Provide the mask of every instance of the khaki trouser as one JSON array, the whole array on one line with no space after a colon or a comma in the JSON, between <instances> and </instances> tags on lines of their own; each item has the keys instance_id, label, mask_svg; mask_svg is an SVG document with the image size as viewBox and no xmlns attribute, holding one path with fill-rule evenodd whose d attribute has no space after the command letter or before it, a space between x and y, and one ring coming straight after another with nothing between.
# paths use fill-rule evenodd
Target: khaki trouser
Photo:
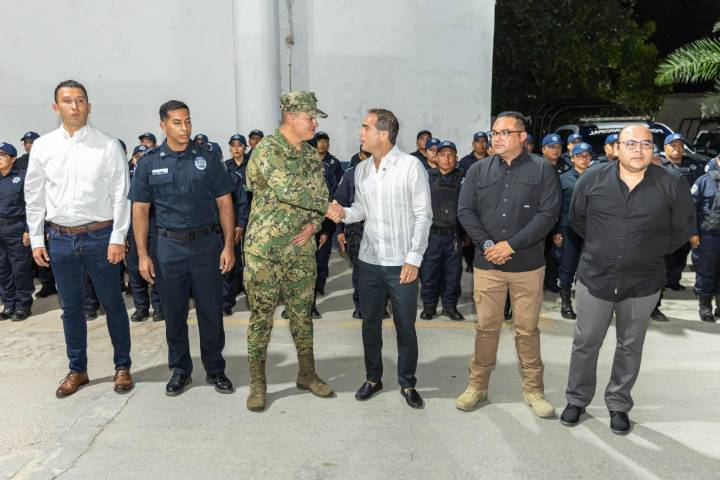
<instances>
[{"instance_id":1,"label":"khaki trouser","mask_svg":"<svg viewBox=\"0 0 720 480\"><path fill-rule=\"evenodd\" d=\"M525 392L543 392L543 366L540 353L540 332L538 328L539 312L543 297L543 283L545 266L536 270L525 272L506 272L491 270L474 269L474 299L477 317L474 355L469 362L470 384L481 390L487 390L491 372L495 365L500 331L502 327L504 307L508 290L512 306L516 348Z\"/></svg>"}]
</instances>

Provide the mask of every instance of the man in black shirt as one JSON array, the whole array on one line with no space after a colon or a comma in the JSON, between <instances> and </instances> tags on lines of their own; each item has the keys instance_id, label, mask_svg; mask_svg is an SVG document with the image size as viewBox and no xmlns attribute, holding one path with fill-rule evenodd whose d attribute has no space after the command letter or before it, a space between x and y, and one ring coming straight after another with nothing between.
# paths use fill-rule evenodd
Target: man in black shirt
<instances>
[{"instance_id":1,"label":"man in black shirt","mask_svg":"<svg viewBox=\"0 0 720 480\"><path fill-rule=\"evenodd\" d=\"M538 417L554 416L554 409L544 397L543 368L540 353L539 311L543 296L543 280L545 267L544 238L556 224L560 208L559 181L551 165L539 157L530 154L523 148L526 139L525 120L517 111L500 113L493 126L492 137L496 154L492 158L477 162L468 170L459 199L458 218L476 247L474 266L474 295L477 317L474 357L469 362L470 373L469 384L465 391L456 401L456 408L469 411L486 398L490 374L495 365L500 332L503 322L503 308L508 290L513 308L516 347L523 379L523 398Z\"/></svg>"},{"instance_id":2,"label":"man in black shirt","mask_svg":"<svg viewBox=\"0 0 720 480\"><path fill-rule=\"evenodd\" d=\"M645 125L632 125L621 130L618 147L618 161L600 165L587 171L577 182L571 204L570 225L585 240L577 273L576 298L578 314L574 336L566 396L568 404L560 419L564 425L575 425L595 393L598 355L614 313L616 320L617 342L611 377L605 393L612 432L619 434L629 433L631 425L627 414L634 405L630 393L639 371L644 340L650 316L665 283L665 264L663 256L676 250L691 237L695 222L694 206L685 180L661 167L652 164L653 136Z\"/></svg>"}]
</instances>

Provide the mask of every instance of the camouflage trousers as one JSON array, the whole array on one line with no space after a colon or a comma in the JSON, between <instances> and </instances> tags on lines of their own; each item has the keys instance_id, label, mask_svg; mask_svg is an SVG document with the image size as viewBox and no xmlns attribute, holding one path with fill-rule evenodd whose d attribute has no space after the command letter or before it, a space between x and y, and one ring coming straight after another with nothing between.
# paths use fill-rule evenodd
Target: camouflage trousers
<instances>
[{"instance_id":1,"label":"camouflage trousers","mask_svg":"<svg viewBox=\"0 0 720 480\"><path fill-rule=\"evenodd\" d=\"M284 301L290 329L298 355L313 354L313 326L310 313L313 302L316 273L316 262L314 256L300 256L279 260L271 260L255 256L245 252L244 282L251 313L247 332L249 361L264 361L272 329L274 312L280 300Z\"/></svg>"}]
</instances>

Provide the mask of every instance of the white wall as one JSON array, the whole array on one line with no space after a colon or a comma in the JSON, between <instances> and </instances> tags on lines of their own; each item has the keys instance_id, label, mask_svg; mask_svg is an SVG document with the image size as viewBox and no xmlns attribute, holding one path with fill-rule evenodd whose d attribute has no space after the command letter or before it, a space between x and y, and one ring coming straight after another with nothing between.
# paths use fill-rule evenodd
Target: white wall
<instances>
[{"instance_id":1,"label":"white wall","mask_svg":"<svg viewBox=\"0 0 720 480\"><path fill-rule=\"evenodd\" d=\"M58 125L51 107L53 87L61 80L72 77L86 84L93 107L91 122L100 129L125 140L130 148L137 143L136 135L148 129L160 136L157 113L159 105L170 98L185 100L191 108L195 133L205 133L223 146L236 129L232 0L109 0L4 0L0 39L4 60L0 73L0 140L8 140L20 148L19 138L27 129L44 133ZM357 130L367 108L380 106L392 109L401 120L400 147L413 151L416 131L429 127L438 138L457 140L462 154L468 151L472 132L489 128L494 0L292 0L296 42L293 49L292 88L315 90L321 108L330 116L319 125L332 136L332 151L344 161L358 149ZM279 0L281 90L287 92L291 79L288 73L289 49L284 47L288 29L287 0ZM255 127L271 130L274 125L240 125L242 134ZM243 98L236 99L242 109Z\"/></svg>"}]
</instances>

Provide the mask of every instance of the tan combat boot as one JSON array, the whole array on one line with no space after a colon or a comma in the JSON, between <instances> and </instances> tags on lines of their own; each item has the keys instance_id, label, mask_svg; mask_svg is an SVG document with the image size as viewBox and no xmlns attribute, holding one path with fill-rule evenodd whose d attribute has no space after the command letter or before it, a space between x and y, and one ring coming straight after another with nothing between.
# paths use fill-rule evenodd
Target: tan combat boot
<instances>
[{"instance_id":1,"label":"tan combat boot","mask_svg":"<svg viewBox=\"0 0 720 480\"><path fill-rule=\"evenodd\" d=\"M250 361L250 391L246 402L246 406L248 410L256 412L263 411L266 405L267 390L267 386L265 374L265 361Z\"/></svg>"},{"instance_id":2,"label":"tan combat boot","mask_svg":"<svg viewBox=\"0 0 720 480\"><path fill-rule=\"evenodd\" d=\"M475 386L470 384L463 393L456 400L455 405L457 409L464 411L471 411L476 408L479 403L487 399L487 390L482 390Z\"/></svg>"},{"instance_id":3,"label":"tan combat boot","mask_svg":"<svg viewBox=\"0 0 720 480\"><path fill-rule=\"evenodd\" d=\"M549 418L555 416L555 412L554 408L545 398L543 392L523 392L523 399L525 404L531 407L535 415L542 418Z\"/></svg>"},{"instance_id":4,"label":"tan combat boot","mask_svg":"<svg viewBox=\"0 0 720 480\"><path fill-rule=\"evenodd\" d=\"M299 371L296 382L297 389L305 390L309 390L313 395L325 398L334 396L334 392L332 388L317 375L315 371L314 360L314 356L311 352L310 354L298 355L299 363Z\"/></svg>"}]
</instances>

